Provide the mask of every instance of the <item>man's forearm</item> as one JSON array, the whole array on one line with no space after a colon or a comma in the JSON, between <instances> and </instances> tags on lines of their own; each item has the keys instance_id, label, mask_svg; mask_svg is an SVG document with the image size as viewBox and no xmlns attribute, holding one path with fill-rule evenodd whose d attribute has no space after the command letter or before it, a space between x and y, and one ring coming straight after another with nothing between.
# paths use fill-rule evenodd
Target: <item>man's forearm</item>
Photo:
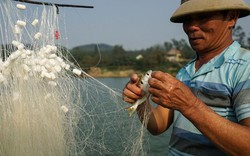
<instances>
[{"instance_id":1,"label":"man's forearm","mask_svg":"<svg viewBox=\"0 0 250 156\"><path fill-rule=\"evenodd\" d=\"M217 114L210 108L199 100L196 102L198 102L195 107L188 110L182 112L184 116L190 120L198 129L218 147L230 155L249 155L250 153L250 127L234 123L222 117Z\"/></svg>"}]
</instances>

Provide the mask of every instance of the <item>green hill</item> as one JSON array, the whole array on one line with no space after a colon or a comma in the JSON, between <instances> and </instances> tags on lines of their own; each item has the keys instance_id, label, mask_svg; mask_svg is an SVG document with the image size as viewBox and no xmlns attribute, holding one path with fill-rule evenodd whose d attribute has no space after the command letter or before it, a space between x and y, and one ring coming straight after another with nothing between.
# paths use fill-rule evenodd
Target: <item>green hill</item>
<instances>
[{"instance_id":1,"label":"green hill","mask_svg":"<svg viewBox=\"0 0 250 156\"><path fill-rule=\"evenodd\" d=\"M102 52L106 51L110 51L109 52L113 50L113 46L106 44L100 43L102 44L90 44L78 46L73 48L72 51L77 51L81 50L79 51L90 52L95 52L96 50L97 49L98 49Z\"/></svg>"}]
</instances>

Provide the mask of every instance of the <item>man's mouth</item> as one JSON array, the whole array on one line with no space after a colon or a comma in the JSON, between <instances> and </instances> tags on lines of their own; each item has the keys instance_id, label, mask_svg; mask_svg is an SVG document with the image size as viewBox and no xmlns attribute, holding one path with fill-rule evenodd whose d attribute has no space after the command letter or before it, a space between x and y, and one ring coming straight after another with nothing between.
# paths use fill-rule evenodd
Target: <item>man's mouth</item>
<instances>
[{"instance_id":1,"label":"man's mouth","mask_svg":"<svg viewBox=\"0 0 250 156\"><path fill-rule=\"evenodd\" d=\"M189 40L197 40L202 39L202 37L189 37Z\"/></svg>"},{"instance_id":2,"label":"man's mouth","mask_svg":"<svg viewBox=\"0 0 250 156\"><path fill-rule=\"evenodd\" d=\"M192 42L196 42L201 40L203 38L201 37L192 37L188 39Z\"/></svg>"}]
</instances>

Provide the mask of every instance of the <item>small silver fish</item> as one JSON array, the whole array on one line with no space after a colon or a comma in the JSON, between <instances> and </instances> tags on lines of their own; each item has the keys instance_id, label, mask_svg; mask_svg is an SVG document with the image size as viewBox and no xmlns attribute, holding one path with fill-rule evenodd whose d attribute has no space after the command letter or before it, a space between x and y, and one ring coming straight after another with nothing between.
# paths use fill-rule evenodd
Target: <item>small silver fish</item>
<instances>
[{"instance_id":1,"label":"small silver fish","mask_svg":"<svg viewBox=\"0 0 250 156\"><path fill-rule=\"evenodd\" d=\"M152 70L147 71L146 73L141 79L138 85L139 85L139 86L144 92L145 93L143 97L139 99L131 106L125 109L129 111L129 116L131 117L133 113L134 113L138 106L144 102L145 102L149 95L148 89L149 87L148 80L151 78Z\"/></svg>"}]
</instances>

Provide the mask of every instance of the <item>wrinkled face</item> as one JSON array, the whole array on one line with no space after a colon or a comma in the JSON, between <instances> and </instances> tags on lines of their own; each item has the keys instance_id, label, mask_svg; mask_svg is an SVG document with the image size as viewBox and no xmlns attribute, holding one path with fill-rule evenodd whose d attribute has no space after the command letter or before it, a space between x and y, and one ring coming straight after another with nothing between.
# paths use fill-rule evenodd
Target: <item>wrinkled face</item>
<instances>
[{"instance_id":1,"label":"wrinkled face","mask_svg":"<svg viewBox=\"0 0 250 156\"><path fill-rule=\"evenodd\" d=\"M224 12L215 12L211 13L204 13L192 15L186 17L183 23L183 28L188 37L190 44L195 51L198 52L208 52L219 47L219 46L223 46L224 42L230 38L231 38L231 31L230 29L232 24L230 20L227 20L227 14Z\"/></svg>"}]
</instances>

